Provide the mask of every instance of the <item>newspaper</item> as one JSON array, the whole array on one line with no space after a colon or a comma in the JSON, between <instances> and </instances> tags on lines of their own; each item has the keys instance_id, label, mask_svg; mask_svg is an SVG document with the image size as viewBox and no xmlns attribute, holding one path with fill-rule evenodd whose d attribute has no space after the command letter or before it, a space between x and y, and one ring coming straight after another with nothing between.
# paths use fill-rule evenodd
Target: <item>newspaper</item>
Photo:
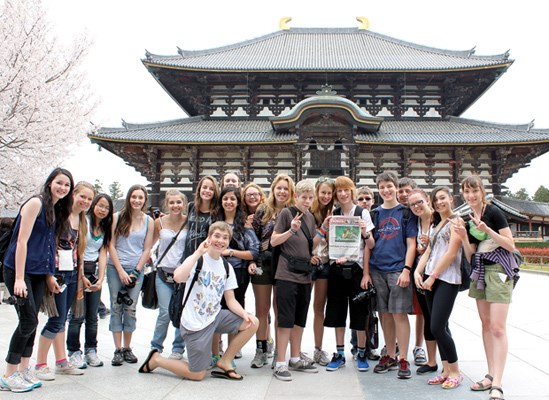
<instances>
[{"instance_id":1,"label":"newspaper","mask_svg":"<svg viewBox=\"0 0 549 400\"><path fill-rule=\"evenodd\" d=\"M329 256L332 260L345 257L350 261L357 261L359 256L362 238L361 239L360 217L340 216L333 216L330 221L329 234Z\"/></svg>"}]
</instances>

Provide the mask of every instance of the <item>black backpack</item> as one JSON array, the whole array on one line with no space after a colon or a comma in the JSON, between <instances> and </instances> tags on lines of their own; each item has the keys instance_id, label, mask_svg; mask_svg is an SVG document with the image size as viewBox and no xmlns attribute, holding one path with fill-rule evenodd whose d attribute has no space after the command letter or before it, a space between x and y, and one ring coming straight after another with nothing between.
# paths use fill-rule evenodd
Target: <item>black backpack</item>
<instances>
[{"instance_id":1,"label":"black backpack","mask_svg":"<svg viewBox=\"0 0 549 400\"><path fill-rule=\"evenodd\" d=\"M197 266L186 298L184 298L185 289L186 285L185 282L179 283L174 285L174 290L170 299L168 309L170 320L175 328L180 328L182 312L190 294L193 286L197 280L202 268L203 262L203 258L201 256L197 262ZM229 273L229 262L223 257L221 257L225 270L227 280Z\"/></svg>"},{"instance_id":2,"label":"black backpack","mask_svg":"<svg viewBox=\"0 0 549 400\"><path fill-rule=\"evenodd\" d=\"M15 218L11 225L11 227L3 232L0 237L0 282L4 282L3 273L3 262L4 258L9 246L14 229L16 220Z\"/></svg>"}]
</instances>

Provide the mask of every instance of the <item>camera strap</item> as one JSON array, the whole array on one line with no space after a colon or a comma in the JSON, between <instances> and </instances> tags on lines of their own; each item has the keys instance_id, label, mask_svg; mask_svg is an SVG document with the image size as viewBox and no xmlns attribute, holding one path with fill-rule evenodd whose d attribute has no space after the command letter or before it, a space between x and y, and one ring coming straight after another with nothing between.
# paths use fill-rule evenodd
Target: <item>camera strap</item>
<instances>
[{"instance_id":1,"label":"camera strap","mask_svg":"<svg viewBox=\"0 0 549 400\"><path fill-rule=\"evenodd\" d=\"M178 231L174 236L166 248L163 253L157 261L155 267L157 269L163 259L174 244L176 241L180 233L184 228L187 224L188 218L187 217Z\"/></svg>"},{"instance_id":2,"label":"camera strap","mask_svg":"<svg viewBox=\"0 0 549 400\"><path fill-rule=\"evenodd\" d=\"M306 221L302 221L301 225L301 229L305 236L308 242L309 250L309 256L312 257L313 241L313 240L310 233L308 228L306 225ZM290 207L289 209L293 217L295 217L299 211L296 207Z\"/></svg>"}]
</instances>

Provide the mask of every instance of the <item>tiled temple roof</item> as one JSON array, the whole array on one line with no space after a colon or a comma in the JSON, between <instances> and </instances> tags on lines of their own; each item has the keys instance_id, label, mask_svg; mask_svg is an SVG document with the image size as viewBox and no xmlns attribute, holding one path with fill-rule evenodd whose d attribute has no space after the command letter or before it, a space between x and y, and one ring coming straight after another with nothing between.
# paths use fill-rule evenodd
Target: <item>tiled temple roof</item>
<instances>
[{"instance_id":1,"label":"tiled temple roof","mask_svg":"<svg viewBox=\"0 0 549 400\"><path fill-rule=\"evenodd\" d=\"M511 64L508 53L489 56L476 56L474 49L459 51L444 50L415 44L370 31L353 28L293 28L275 32L253 39L217 48L195 51L179 50L177 55L165 56L146 53L145 64L175 68L197 70L231 71L445 71L488 68Z\"/></svg>"},{"instance_id":2,"label":"tiled temple roof","mask_svg":"<svg viewBox=\"0 0 549 400\"><path fill-rule=\"evenodd\" d=\"M243 117L205 119L201 117L193 117L159 123L141 124L126 124L121 128L102 128L90 134L90 140L102 141L172 144L185 144L218 143L237 144L290 143L299 140L296 133L278 133L274 131L268 118L251 119ZM497 124L454 117L448 119L384 121L378 132L372 133L360 132L355 135L355 140L360 143L400 144L459 145L471 146L475 145L502 144L549 143L549 129L533 129L529 124L521 125L513 125Z\"/></svg>"}]
</instances>

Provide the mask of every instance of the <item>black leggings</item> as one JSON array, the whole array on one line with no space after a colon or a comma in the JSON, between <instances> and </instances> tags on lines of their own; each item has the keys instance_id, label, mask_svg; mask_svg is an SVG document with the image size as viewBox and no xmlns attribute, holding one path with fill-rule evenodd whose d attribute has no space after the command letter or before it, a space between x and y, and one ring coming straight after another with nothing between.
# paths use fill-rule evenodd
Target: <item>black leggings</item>
<instances>
[{"instance_id":1,"label":"black leggings","mask_svg":"<svg viewBox=\"0 0 549 400\"><path fill-rule=\"evenodd\" d=\"M25 274L24 279L27 286L28 294L22 305L16 304L15 307L19 318L19 322L12 336L5 361L10 364L16 365L20 364L22 357L28 358L32 355L36 331L38 324L38 311L42 303L45 291L45 280L48 275L35 275ZM15 271L4 266L4 275L5 283L10 295L13 295L15 279Z\"/></svg>"},{"instance_id":2,"label":"black leggings","mask_svg":"<svg viewBox=\"0 0 549 400\"><path fill-rule=\"evenodd\" d=\"M430 326L431 332L436 340L442 360L451 363L457 362L458 358L454 341L449 328L449 320L459 289L459 285L450 284L440 280L436 280L432 287L432 291L426 291L426 298L431 320Z\"/></svg>"}]
</instances>

